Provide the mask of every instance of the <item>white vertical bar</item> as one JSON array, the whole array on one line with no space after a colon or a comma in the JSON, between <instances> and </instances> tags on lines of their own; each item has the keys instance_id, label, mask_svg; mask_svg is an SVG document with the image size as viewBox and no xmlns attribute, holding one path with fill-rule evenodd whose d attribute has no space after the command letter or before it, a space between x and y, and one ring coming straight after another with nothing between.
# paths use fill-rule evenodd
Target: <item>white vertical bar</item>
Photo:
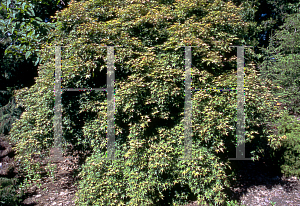
<instances>
[{"instance_id":1,"label":"white vertical bar","mask_svg":"<svg viewBox=\"0 0 300 206\"><path fill-rule=\"evenodd\" d=\"M108 147L107 145L108 159L110 160L114 160L115 158L115 136L114 115L115 108L114 87L115 76L114 67L114 47L112 46L108 46L107 49L107 62L108 60L107 67L107 129Z\"/></svg>"},{"instance_id":2,"label":"white vertical bar","mask_svg":"<svg viewBox=\"0 0 300 206\"><path fill-rule=\"evenodd\" d=\"M245 122L244 105L245 101L244 90L244 47L246 46L234 46L237 47L237 128L236 132L237 140L236 154L236 158L228 158L231 160L251 160L251 158L245 158Z\"/></svg>"},{"instance_id":3,"label":"white vertical bar","mask_svg":"<svg viewBox=\"0 0 300 206\"><path fill-rule=\"evenodd\" d=\"M62 108L61 101L61 47L59 46L55 46L55 84L54 91L55 99L54 123L53 121L54 127L54 147L61 147L62 127L62 113L61 106Z\"/></svg>"},{"instance_id":4,"label":"white vertical bar","mask_svg":"<svg viewBox=\"0 0 300 206\"><path fill-rule=\"evenodd\" d=\"M186 46L185 49L185 104L184 109L185 107L184 118L184 131L185 139L184 143L185 149L185 159L189 159L191 158L192 140L192 129L191 124L192 110L191 91L191 65L192 57L191 50L191 46Z\"/></svg>"}]
</instances>

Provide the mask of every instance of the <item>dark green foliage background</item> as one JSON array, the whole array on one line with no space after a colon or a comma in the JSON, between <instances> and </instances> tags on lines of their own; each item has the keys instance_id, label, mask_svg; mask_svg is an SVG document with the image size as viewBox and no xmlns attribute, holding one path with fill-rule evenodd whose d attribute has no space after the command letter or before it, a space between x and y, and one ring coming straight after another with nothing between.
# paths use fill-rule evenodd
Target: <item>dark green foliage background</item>
<instances>
[{"instance_id":1,"label":"dark green foliage background","mask_svg":"<svg viewBox=\"0 0 300 206\"><path fill-rule=\"evenodd\" d=\"M16 178L12 179L0 177L0 205L13 206L18 206L20 201L21 195L17 193L18 183L17 185L18 180Z\"/></svg>"},{"instance_id":2,"label":"dark green foliage background","mask_svg":"<svg viewBox=\"0 0 300 206\"><path fill-rule=\"evenodd\" d=\"M261 65L262 76L264 79L268 79L272 80L273 84L272 91L276 96L280 97L280 102L284 105L288 107L290 114L300 114L300 102L299 98L300 92L300 77L299 60L300 62L299 53L300 49L299 46L299 42L300 38L299 33L300 24L299 17L300 13L294 13L289 15L288 15L283 25L275 33L270 40L270 44L268 48L264 49L265 55L264 60Z\"/></svg>"}]
</instances>

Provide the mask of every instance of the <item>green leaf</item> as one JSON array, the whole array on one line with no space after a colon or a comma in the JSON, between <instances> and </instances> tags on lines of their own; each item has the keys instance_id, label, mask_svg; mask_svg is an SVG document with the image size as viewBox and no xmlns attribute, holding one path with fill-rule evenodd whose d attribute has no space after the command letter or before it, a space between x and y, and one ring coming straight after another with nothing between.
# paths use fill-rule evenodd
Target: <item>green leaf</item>
<instances>
[{"instance_id":1,"label":"green leaf","mask_svg":"<svg viewBox=\"0 0 300 206\"><path fill-rule=\"evenodd\" d=\"M4 5L1 1L1 4L0 9L8 10L7 9L6 5Z\"/></svg>"},{"instance_id":2,"label":"green leaf","mask_svg":"<svg viewBox=\"0 0 300 206\"><path fill-rule=\"evenodd\" d=\"M0 20L0 24L2 25L6 25L6 24L5 20L1 19Z\"/></svg>"},{"instance_id":3,"label":"green leaf","mask_svg":"<svg viewBox=\"0 0 300 206\"><path fill-rule=\"evenodd\" d=\"M7 47L5 51L5 55L6 55L11 47L13 47L13 45L11 45Z\"/></svg>"},{"instance_id":4,"label":"green leaf","mask_svg":"<svg viewBox=\"0 0 300 206\"><path fill-rule=\"evenodd\" d=\"M30 55L31 55L31 51L27 51L25 55L25 57L27 60Z\"/></svg>"},{"instance_id":5,"label":"green leaf","mask_svg":"<svg viewBox=\"0 0 300 206\"><path fill-rule=\"evenodd\" d=\"M13 34L15 27L12 27L10 33Z\"/></svg>"},{"instance_id":6,"label":"green leaf","mask_svg":"<svg viewBox=\"0 0 300 206\"><path fill-rule=\"evenodd\" d=\"M21 6L22 10L24 10L26 5L26 2L23 2Z\"/></svg>"},{"instance_id":7,"label":"green leaf","mask_svg":"<svg viewBox=\"0 0 300 206\"><path fill-rule=\"evenodd\" d=\"M29 14L31 16L35 16L35 15L34 11L32 7L30 7L27 12L27 14Z\"/></svg>"},{"instance_id":8,"label":"green leaf","mask_svg":"<svg viewBox=\"0 0 300 206\"><path fill-rule=\"evenodd\" d=\"M41 58L37 57L37 59L34 64L35 67L39 62L39 59Z\"/></svg>"},{"instance_id":9,"label":"green leaf","mask_svg":"<svg viewBox=\"0 0 300 206\"><path fill-rule=\"evenodd\" d=\"M25 24L25 22L22 22L20 26L20 28L23 28Z\"/></svg>"},{"instance_id":10,"label":"green leaf","mask_svg":"<svg viewBox=\"0 0 300 206\"><path fill-rule=\"evenodd\" d=\"M38 21L37 22L39 21L43 23L43 20L39 17L34 18Z\"/></svg>"}]
</instances>

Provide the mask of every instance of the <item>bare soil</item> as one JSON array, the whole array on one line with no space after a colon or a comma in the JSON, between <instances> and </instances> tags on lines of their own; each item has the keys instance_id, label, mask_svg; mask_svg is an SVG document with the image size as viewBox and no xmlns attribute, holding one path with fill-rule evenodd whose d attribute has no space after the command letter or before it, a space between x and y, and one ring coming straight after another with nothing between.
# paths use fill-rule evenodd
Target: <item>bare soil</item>
<instances>
[{"instance_id":1,"label":"bare soil","mask_svg":"<svg viewBox=\"0 0 300 206\"><path fill-rule=\"evenodd\" d=\"M264 162L259 162L246 161L242 162L239 162L241 168L239 171L237 182L233 183L229 191L231 199L238 200L239 205L253 206L270 205L287 206L300 206L300 180L295 177L286 178L277 171L276 167L271 167ZM34 186L27 191L23 199L22 204L24 206L48 206L52 205L71 206L75 205L75 194L77 190L76 181L76 174L78 173L79 155L67 156L63 156L60 150L52 149L50 153L50 158L46 160L42 160L42 165L46 166L49 161L54 165L58 165L53 178L49 177L44 178L41 187ZM17 169L14 165L13 160L15 154L11 146L7 141L4 136L0 136L0 166L0 176L5 177L12 178L17 176ZM187 206L194 206L198 205L196 201L191 201Z\"/></svg>"},{"instance_id":2,"label":"bare soil","mask_svg":"<svg viewBox=\"0 0 300 206\"><path fill-rule=\"evenodd\" d=\"M75 194L77 190L76 183L76 179L74 176L74 172L77 168L77 163L78 157L69 156L65 157L61 156L62 155L59 149L53 148L50 154L50 160L52 164L57 166L54 177L47 177L43 179L42 187L38 188L35 186L30 189L27 193L27 198L21 203L24 205L51 206L49 205L66 206L71 206L75 205L74 198L75 198Z\"/></svg>"},{"instance_id":3,"label":"bare soil","mask_svg":"<svg viewBox=\"0 0 300 206\"><path fill-rule=\"evenodd\" d=\"M230 196L232 200L237 200L240 206L244 205L247 206L269 206L273 205L280 206L300 206L300 178L294 177L290 177L288 178L274 170L275 168L269 167L263 162L256 162L246 161L242 164L244 169L240 170L236 183L231 186L231 194ZM186 206L199 206L195 200Z\"/></svg>"}]
</instances>

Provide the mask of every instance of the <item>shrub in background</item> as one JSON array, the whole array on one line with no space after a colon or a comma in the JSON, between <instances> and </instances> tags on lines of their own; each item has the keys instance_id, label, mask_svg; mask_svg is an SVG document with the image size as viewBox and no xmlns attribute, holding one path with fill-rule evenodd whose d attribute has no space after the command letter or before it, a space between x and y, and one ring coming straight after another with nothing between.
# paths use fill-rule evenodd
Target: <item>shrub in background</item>
<instances>
[{"instance_id":1,"label":"shrub in background","mask_svg":"<svg viewBox=\"0 0 300 206\"><path fill-rule=\"evenodd\" d=\"M270 41L269 46L265 49L262 50L265 52L264 60L260 66L261 73L263 78L272 80L273 84L271 88L274 94L279 97L280 103L286 106L291 114L300 114L300 103L299 99L300 91L300 56L299 49L300 37L299 33L300 25L299 16L300 18L300 12L298 11L287 15L285 19L284 24L270 37Z\"/></svg>"},{"instance_id":2,"label":"shrub in background","mask_svg":"<svg viewBox=\"0 0 300 206\"><path fill-rule=\"evenodd\" d=\"M10 97L9 100L9 102L5 105L1 107L0 108L0 134L2 134L7 135L9 132L11 128L14 121L18 118L19 118L22 112L22 108L18 107L16 107L16 102L14 98L15 97Z\"/></svg>"},{"instance_id":3,"label":"shrub in background","mask_svg":"<svg viewBox=\"0 0 300 206\"><path fill-rule=\"evenodd\" d=\"M263 80L271 80L272 82L271 88L273 94L277 97L278 101L283 104L290 114L299 114L300 105L299 102L299 89L300 83L299 79L300 75L299 62L299 47L300 37L298 32L300 25L299 18L300 12L295 12L287 15L284 24L280 28L270 39L270 44L267 49L263 49L265 52L265 56L260 68ZM278 119L274 125L278 128L274 129L278 132L282 140L278 147L281 148L273 152L274 161L281 165L281 172L287 176L299 176L300 172L300 155L299 157L300 150L299 146L300 136L299 134L300 122L295 120L294 116L290 116L286 113L279 119Z\"/></svg>"},{"instance_id":4,"label":"shrub in background","mask_svg":"<svg viewBox=\"0 0 300 206\"><path fill-rule=\"evenodd\" d=\"M18 188L16 184L17 180L16 178L12 179L7 178L3 177L0 177L0 205L11 206L16 206L20 205L20 199L21 195L17 193L17 188Z\"/></svg>"},{"instance_id":5,"label":"shrub in background","mask_svg":"<svg viewBox=\"0 0 300 206\"><path fill-rule=\"evenodd\" d=\"M280 166L282 174L283 174L287 177L293 176L300 177L300 121L295 119L292 115L288 115L288 113L285 113L283 117L277 122L279 126L278 127L279 133L282 138L280 150L277 151L275 157L277 159L278 163Z\"/></svg>"}]
</instances>

